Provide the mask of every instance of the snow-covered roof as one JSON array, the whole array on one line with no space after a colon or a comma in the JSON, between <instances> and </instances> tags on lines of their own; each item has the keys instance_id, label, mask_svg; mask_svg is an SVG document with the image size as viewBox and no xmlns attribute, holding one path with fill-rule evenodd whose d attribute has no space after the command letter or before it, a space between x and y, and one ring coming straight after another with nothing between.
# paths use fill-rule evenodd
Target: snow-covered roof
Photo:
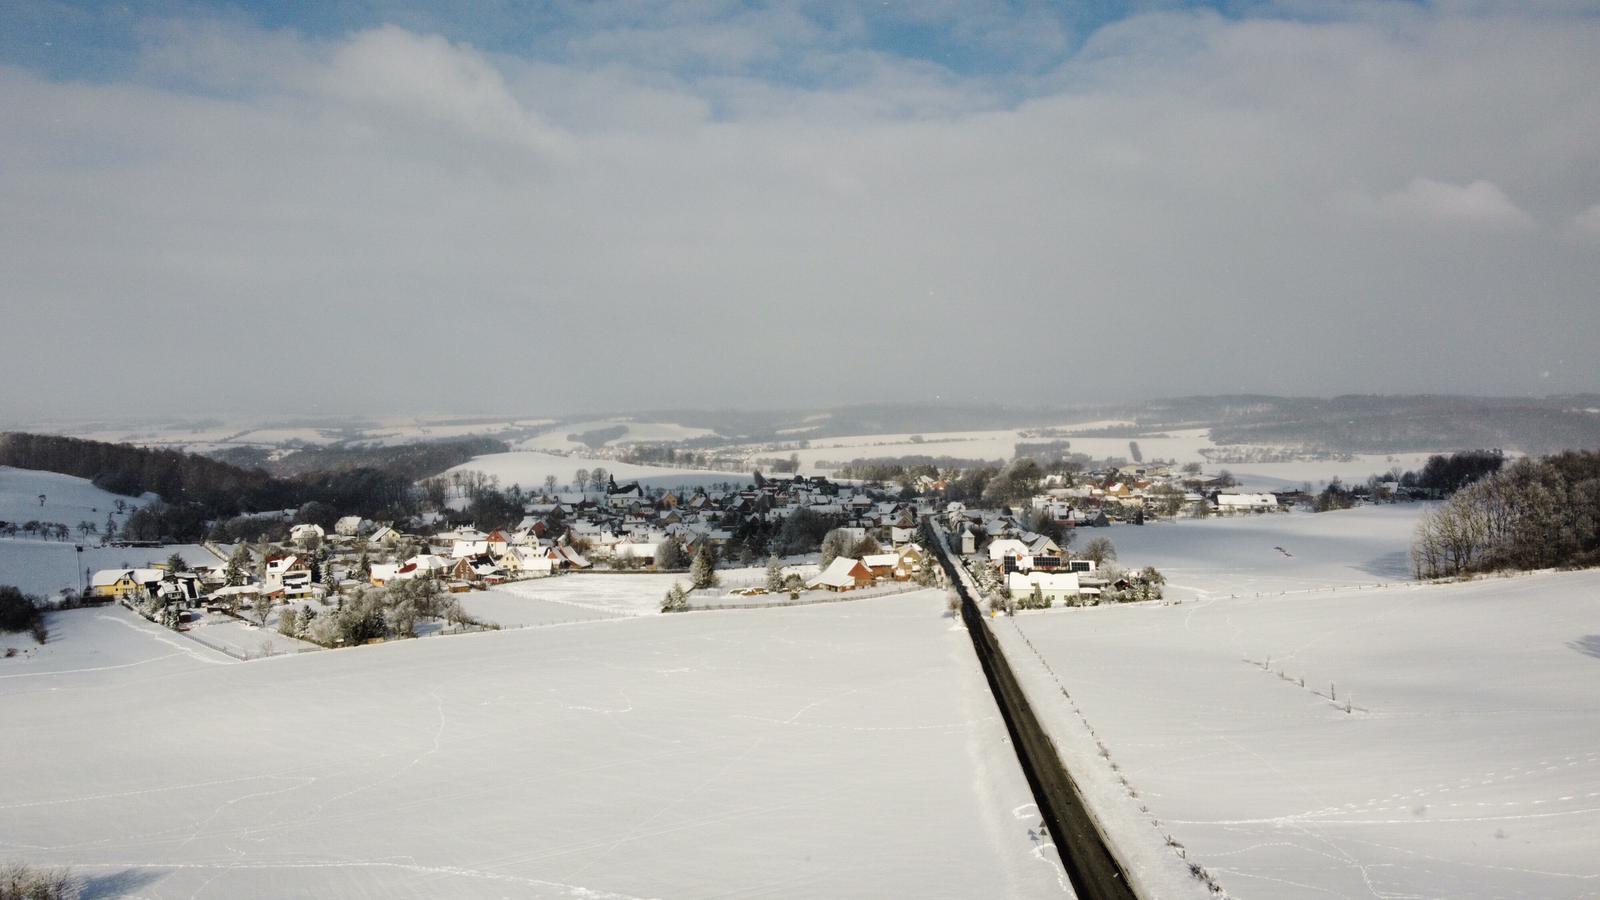
<instances>
[{"instance_id":1,"label":"snow-covered roof","mask_svg":"<svg viewBox=\"0 0 1600 900\"><path fill-rule=\"evenodd\" d=\"M124 569L110 569L95 572L91 578L90 583L92 587L105 587L114 585L131 574L130 570Z\"/></svg>"},{"instance_id":2,"label":"snow-covered roof","mask_svg":"<svg viewBox=\"0 0 1600 900\"><path fill-rule=\"evenodd\" d=\"M808 587L820 586L839 587L848 587L855 585L855 576L851 574L854 569L862 564L861 560L845 557L836 557L829 566L807 583Z\"/></svg>"}]
</instances>

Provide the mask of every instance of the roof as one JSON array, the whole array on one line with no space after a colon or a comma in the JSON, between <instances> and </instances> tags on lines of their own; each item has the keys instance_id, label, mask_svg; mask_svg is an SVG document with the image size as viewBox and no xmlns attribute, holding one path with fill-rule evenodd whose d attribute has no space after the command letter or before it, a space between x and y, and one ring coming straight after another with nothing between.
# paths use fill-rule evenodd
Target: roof
<instances>
[{"instance_id":1,"label":"roof","mask_svg":"<svg viewBox=\"0 0 1600 900\"><path fill-rule=\"evenodd\" d=\"M92 587L112 586L131 575L131 570L123 569L101 570L94 573L90 583Z\"/></svg>"},{"instance_id":2,"label":"roof","mask_svg":"<svg viewBox=\"0 0 1600 900\"><path fill-rule=\"evenodd\" d=\"M852 572L863 565L861 560L845 557L836 557L829 566L818 575L806 583L808 587L817 586L825 586L840 587L851 586L855 585L856 575Z\"/></svg>"}]
</instances>

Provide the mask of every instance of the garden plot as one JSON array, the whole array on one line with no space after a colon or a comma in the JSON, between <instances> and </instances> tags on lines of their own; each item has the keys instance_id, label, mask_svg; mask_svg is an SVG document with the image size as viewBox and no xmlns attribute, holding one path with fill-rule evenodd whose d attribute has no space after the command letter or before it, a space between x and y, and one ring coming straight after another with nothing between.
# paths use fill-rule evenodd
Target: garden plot
<instances>
[{"instance_id":1,"label":"garden plot","mask_svg":"<svg viewBox=\"0 0 1600 900\"><path fill-rule=\"evenodd\" d=\"M1236 897L1590 897L1600 886L1600 641L1600 572L1546 574L1445 585L1404 584L1389 562L1403 552L1415 508L1393 507L1117 530L1114 535L1124 562L1152 563L1167 572L1184 602L1027 613L994 622L1009 657L1076 774L1098 799L1099 811L1147 850L1169 836Z\"/></svg>"},{"instance_id":2,"label":"garden plot","mask_svg":"<svg viewBox=\"0 0 1600 900\"><path fill-rule=\"evenodd\" d=\"M1067 893L965 632L942 614L943 594L925 594L794 609L661 616L413 641L236 663L114 610L55 613L48 659L0 660L0 718L24 748L7 761L8 785L0 801L0 846L37 865L72 864L101 895L212 897L621 897L788 896L1038 897Z\"/></svg>"}]
</instances>

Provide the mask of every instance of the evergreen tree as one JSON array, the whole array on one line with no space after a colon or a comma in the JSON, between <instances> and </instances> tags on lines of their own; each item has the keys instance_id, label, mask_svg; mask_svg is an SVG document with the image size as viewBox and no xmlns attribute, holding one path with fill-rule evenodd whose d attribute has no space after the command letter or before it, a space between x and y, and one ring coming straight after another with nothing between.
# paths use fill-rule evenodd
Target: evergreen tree
<instances>
[{"instance_id":1,"label":"evergreen tree","mask_svg":"<svg viewBox=\"0 0 1600 900\"><path fill-rule=\"evenodd\" d=\"M688 607L688 595L681 585L675 583L672 588L667 591L660 608L661 612L666 613L687 611Z\"/></svg>"},{"instance_id":2,"label":"evergreen tree","mask_svg":"<svg viewBox=\"0 0 1600 900\"><path fill-rule=\"evenodd\" d=\"M249 553L245 545L241 543L235 548L226 565L224 574L225 584L230 587L244 584L247 568L249 564Z\"/></svg>"},{"instance_id":3,"label":"evergreen tree","mask_svg":"<svg viewBox=\"0 0 1600 900\"><path fill-rule=\"evenodd\" d=\"M696 553L690 568L690 579L694 589L708 588L716 585L717 579L715 572L715 560L708 541L703 541L699 549Z\"/></svg>"},{"instance_id":4,"label":"evergreen tree","mask_svg":"<svg viewBox=\"0 0 1600 900\"><path fill-rule=\"evenodd\" d=\"M784 576L782 564L776 555L769 557L766 568L766 588L769 593L778 593L784 589Z\"/></svg>"},{"instance_id":5,"label":"evergreen tree","mask_svg":"<svg viewBox=\"0 0 1600 900\"><path fill-rule=\"evenodd\" d=\"M820 564L822 568L826 569L834 559L847 553L850 548L850 538L848 532L842 529L832 529L824 536L821 543L821 555Z\"/></svg>"}]
</instances>

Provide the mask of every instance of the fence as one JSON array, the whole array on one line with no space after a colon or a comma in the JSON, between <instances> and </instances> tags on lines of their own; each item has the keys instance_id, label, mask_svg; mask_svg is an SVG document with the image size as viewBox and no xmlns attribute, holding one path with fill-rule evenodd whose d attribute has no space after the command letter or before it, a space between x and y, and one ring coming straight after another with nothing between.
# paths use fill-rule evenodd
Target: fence
<instances>
[{"instance_id":1,"label":"fence","mask_svg":"<svg viewBox=\"0 0 1600 900\"><path fill-rule=\"evenodd\" d=\"M692 597L689 609L693 611L723 609L759 609L847 602L895 595L928 589L911 582L896 582L892 587L888 586L859 589L836 593L821 591L806 591L797 599L772 600L767 602L737 602L727 603L717 602L714 597L708 598ZM715 596L739 596L730 591ZM781 597L782 593L767 596Z\"/></svg>"}]
</instances>

